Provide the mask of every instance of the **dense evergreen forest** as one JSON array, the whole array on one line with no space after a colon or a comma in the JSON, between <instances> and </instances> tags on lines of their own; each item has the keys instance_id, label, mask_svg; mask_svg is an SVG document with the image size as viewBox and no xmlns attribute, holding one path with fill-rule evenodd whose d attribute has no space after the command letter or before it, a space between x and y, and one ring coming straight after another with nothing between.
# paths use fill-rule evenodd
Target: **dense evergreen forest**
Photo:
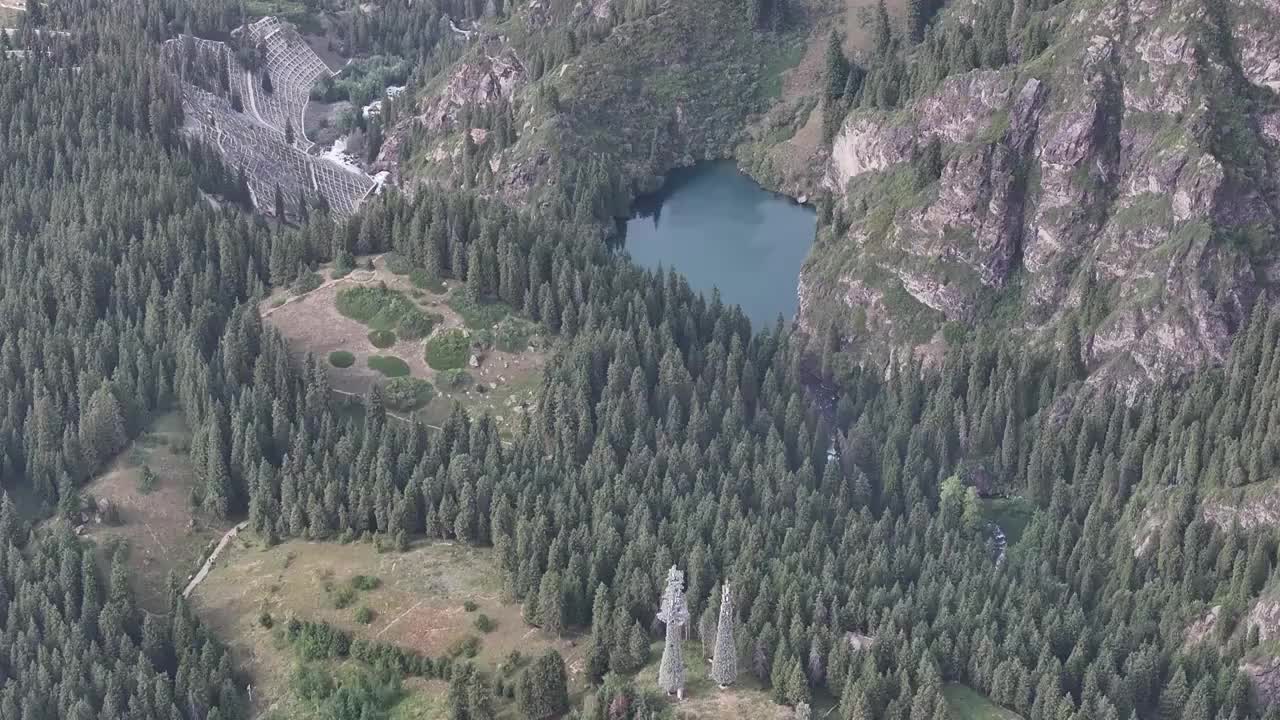
<instances>
[{"instance_id":1,"label":"dense evergreen forest","mask_svg":"<svg viewBox=\"0 0 1280 720\"><path fill-rule=\"evenodd\" d=\"M167 0L53 0L13 38L28 54L0 59L0 479L0 718L241 718L246 711L228 656L175 595L165 616L134 607L118 559L105 583L73 535L39 529L41 516L77 510L80 487L160 410L178 406L196 431L191 454L201 478L199 510L217 518L242 517L267 538L378 535L398 544L423 536L496 547L506 588L543 628L590 627L590 677L631 673L643 664L667 567L683 568L690 613L699 628L712 626L725 580L733 583L740 663L790 706L825 692L837 698L840 719L943 717L942 682L964 681L1031 720L1274 718L1237 668L1258 634L1236 631L1248 602L1276 578L1277 531L1218 527L1197 512L1202 495L1274 478L1280 458L1280 313L1259 304L1225 368L1205 370L1183 386L1155 390L1133 402L1088 384L1074 335L1048 357L991 336L969 337L934 370L911 363L850 369L835 346L776 327L754 330L738 308L695 294L679 275L644 272L610 249L586 213L525 214L465 193L384 194L344 224L317 211L300 227L280 227L203 199L238 197L238 184L209 151L185 144L174 83L158 62L158 40L184 30L235 26L235 8ZM501 442L492 419L456 410L441 432L389 419L375 393L361 418L338 412L319 362L293 363L281 336L263 325L254 299L335 256L394 250L431 273L464 279L475 294L505 300L561 338L543 381L541 410L510 446ZM992 552L970 480L980 475L999 492L1025 496L1038 512L1007 556ZM1168 508L1154 544L1136 553L1131 514L1135 497ZM1186 630L1209 601L1224 605L1216 639L1186 646ZM591 205L593 189L569 180L565 206ZM646 719L658 710L623 703L624 716ZM33 20L68 35L30 32ZM875 639L856 649L848 633Z\"/></svg>"}]
</instances>

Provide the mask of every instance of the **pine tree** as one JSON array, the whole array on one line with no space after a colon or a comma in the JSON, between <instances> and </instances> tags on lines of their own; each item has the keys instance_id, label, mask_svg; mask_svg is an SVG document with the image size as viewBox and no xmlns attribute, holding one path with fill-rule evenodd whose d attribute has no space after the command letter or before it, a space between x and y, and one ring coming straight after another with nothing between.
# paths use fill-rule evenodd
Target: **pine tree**
<instances>
[{"instance_id":1,"label":"pine tree","mask_svg":"<svg viewBox=\"0 0 1280 720\"><path fill-rule=\"evenodd\" d=\"M557 651L549 650L533 663L524 673L521 678L518 691L518 703L522 716L528 720L545 720L562 715L568 710L569 702L567 686L567 677L563 659Z\"/></svg>"},{"instance_id":2,"label":"pine tree","mask_svg":"<svg viewBox=\"0 0 1280 720\"><path fill-rule=\"evenodd\" d=\"M906 24L909 39L913 43L919 43L923 37L925 28L928 21L928 0L908 0Z\"/></svg>"},{"instance_id":3,"label":"pine tree","mask_svg":"<svg viewBox=\"0 0 1280 720\"><path fill-rule=\"evenodd\" d=\"M829 36L826 54L824 77L826 85L826 95L828 103L832 102L843 94L847 81L849 66L848 62L844 55L839 34L833 29Z\"/></svg>"},{"instance_id":4,"label":"pine tree","mask_svg":"<svg viewBox=\"0 0 1280 720\"><path fill-rule=\"evenodd\" d=\"M127 440L122 409L109 383L103 382L89 399L88 407L80 426L80 444L89 468L96 469L121 450Z\"/></svg>"},{"instance_id":5,"label":"pine tree","mask_svg":"<svg viewBox=\"0 0 1280 720\"><path fill-rule=\"evenodd\" d=\"M725 581L721 599L719 619L716 632L715 649L711 670L711 678L722 688L735 683L737 676L737 650L734 638L734 605L730 584Z\"/></svg>"},{"instance_id":6,"label":"pine tree","mask_svg":"<svg viewBox=\"0 0 1280 720\"><path fill-rule=\"evenodd\" d=\"M873 47L876 58L883 61L888 55L892 44L892 35L889 17L884 0L879 0L875 10L873 32L874 43Z\"/></svg>"}]
</instances>

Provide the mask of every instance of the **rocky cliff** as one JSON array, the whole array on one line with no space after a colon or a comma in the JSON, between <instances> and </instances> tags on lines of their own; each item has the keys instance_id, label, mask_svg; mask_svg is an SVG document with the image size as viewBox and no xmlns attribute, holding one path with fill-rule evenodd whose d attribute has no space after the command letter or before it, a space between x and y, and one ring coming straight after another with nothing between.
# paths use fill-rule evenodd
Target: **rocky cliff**
<instances>
[{"instance_id":1,"label":"rocky cliff","mask_svg":"<svg viewBox=\"0 0 1280 720\"><path fill-rule=\"evenodd\" d=\"M600 195L593 208L598 219L625 211L633 194L655 188L669 168L729 155L752 114L764 108L768 63L793 34L755 30L738 0L585 0L574 2L538 0L518 6L510 17L482 22L463 39L460 31L454 41L468 45L459 58L426 83L388 136L379 159L380 168L395 172L408 190L431 184L472 187L522 206L538 206L548 202L580 202L583 185ZM510 114L510 131L497 128L497 115Z\"/></svg>"},{"instance_id":2,"label":"rocky cliff","mask_svg":"<svg viewBox=\"0 0 1280 720\"><path fill-rule=\"evenodd\" d=\"M1280 101L1280 0L1066 0L1039 13L1054 38L1045 51L997 69L954 74L896 110L855 110L846 116L829 148L813 160L818 170L808 182L831 193L836 207L801 277L801 324L816 332L833 326L850 347L873 353L920 347L975 325L1023 334L1029 342L1059 342L1066 331L1079 332L1083 358L1096 377L1134 385L1221 360L1254 302L1280 279L1277 250L1280 233ZM942 168L937 180L921 183L912 163L936 138L941 148ZM940 23L972 23L971 3L962 0L943 12Z\"/></svg>"}]
</instances>

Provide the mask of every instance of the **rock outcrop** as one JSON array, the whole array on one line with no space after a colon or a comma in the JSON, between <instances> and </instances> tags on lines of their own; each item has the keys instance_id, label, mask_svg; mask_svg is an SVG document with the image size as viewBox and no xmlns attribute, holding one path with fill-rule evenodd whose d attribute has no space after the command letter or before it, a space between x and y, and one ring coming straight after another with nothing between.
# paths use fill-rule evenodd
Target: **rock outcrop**
<instances>
[{"instance_id":1,"label":"rock outcrop","mask_svg":"<svg viewBox=\"0 0 1280 720\"><path fill-rule=\"evenodd\" d=\"M1056 342L1063 327L1079 328L1085 361L1099 380L1136 385L1220 361L1255 300L1280 279L1276 237L1280 236L1280 105L1275 94L1280 82L1280 1L1229 0L1225 17L1212 16L1206 4L1192 0L1072 0L1052 20L1056 40L1041 54L1000 70L977 70L946 78L937 88L896 112L858 110L846 117L831 146L822 183L837 201L834 225L823 230L801 281L801 325L815 332L833 324L852 345L874 353L923 346L948 322L982 323L1004 308L996 322L1034 342ZM904 193L902 176L934 138L942 142L944 165L936 183ZM961 4L945 12L940 22L965 22Z\"/></svg>"}]
</instances>

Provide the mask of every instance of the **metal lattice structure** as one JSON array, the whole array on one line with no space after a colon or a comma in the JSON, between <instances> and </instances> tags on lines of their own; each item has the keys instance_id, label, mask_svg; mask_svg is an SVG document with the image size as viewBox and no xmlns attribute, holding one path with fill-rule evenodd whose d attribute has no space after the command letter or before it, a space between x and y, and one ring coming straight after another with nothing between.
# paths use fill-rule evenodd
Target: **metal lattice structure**
<instances>
[{"instance_id":1,"label":"metal lattice structure","mask_svg":"<svg viewBox=\"0 0 1280 720\"><path fill-rule=\"evenodd\" d=\"M244 172L254 204L263 212L274 213L274 189L279 186L289 213L295 212L300 197L314 204L322 195L335 217L349 216L378 185L365 173L313 153L319 149L305 136L305 113L312 85L331 72L292 27L274 18L266 18L238 32L249 34L246 40L262 50L263 66L272 79L273 93L264 93L259 77L241 65L225 43L184 36L166 44L181 76L186 132L218 149L228 167ZM227 87L208 89L188 74L191 57L200 58L203 67L225 65ZM286 143L286 122L292 123L294 144ZM243 110L234 110L230 98L238 94Z\"/></svg>"}]
</instances>

